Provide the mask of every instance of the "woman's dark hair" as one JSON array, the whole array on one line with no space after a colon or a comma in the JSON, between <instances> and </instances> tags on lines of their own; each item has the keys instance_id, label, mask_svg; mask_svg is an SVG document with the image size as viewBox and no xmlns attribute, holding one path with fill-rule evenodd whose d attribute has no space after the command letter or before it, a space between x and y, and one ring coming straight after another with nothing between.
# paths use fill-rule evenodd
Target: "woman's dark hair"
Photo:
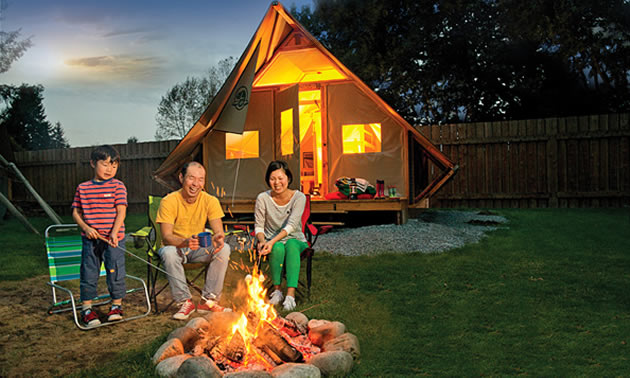
<instances>
[{"instance_id":1,"label":"woman's dark hair","mask_svg":"<svg viewBox=\"0 0 630 378\"><path fill-rule=\"evenodd\" d=\"M111 159L111 162L120 162L120 155L118 151L113 147L109 145L103 145L95 148L91 153L90 160L95 163L98 161L103 160Z\"/></svg>"},{"instance_id":2,"label":"woman's dark hair","mask_svg":"<svg viewBox=\"0 0 630 378\"><path fill-rule=\"evenodd\" d=\"M288 178L288 182L289 186L291 184L293 179L292 174L286 162L281 160L276 160L278 161L272 161L269 165L266 172L265 179L266 182L269 187L269 181L271 173L279 169L281 169L284 171Z\"/></svg>"}]
</instances>

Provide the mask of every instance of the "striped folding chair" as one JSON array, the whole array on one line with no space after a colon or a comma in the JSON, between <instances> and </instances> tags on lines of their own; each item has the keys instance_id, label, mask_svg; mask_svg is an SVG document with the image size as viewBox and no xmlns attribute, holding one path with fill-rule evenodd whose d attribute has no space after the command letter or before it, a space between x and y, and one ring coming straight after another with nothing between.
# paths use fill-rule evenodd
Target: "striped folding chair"
<instances>
[{"instance_id":1,"label":"striped folding chair","mask_svg":"<svg viewBox=\"0 0 630 378\"><path fill-rule=\"evenodd\" d=\"M82 240L79 227L75 224L66 224L64 225L53 225L48 227L45 232L45 241L50 279L48 283L52 288L52 304L48 310L49 314L58 313L72 310L75 324L82 330L90 329L136 319L148 315L151 309L147 287L143 280L135 276L125 275L130 279L139 281L143 286L126 290L128 294L138 291L144 291L147 309L145 313L136 316L123 318L123 320L114 322L105 322L98 326L86 327L79 322L79 307L72 290L58 283L74 280L79 281L82 250ZM94 298L94 305L102 305L111 301L109 294L105 294ZM68 293L69 299L59 300L56 289ZM100 277L106 275L105 268L101 265Z\"/></svg>"}]
</instances>

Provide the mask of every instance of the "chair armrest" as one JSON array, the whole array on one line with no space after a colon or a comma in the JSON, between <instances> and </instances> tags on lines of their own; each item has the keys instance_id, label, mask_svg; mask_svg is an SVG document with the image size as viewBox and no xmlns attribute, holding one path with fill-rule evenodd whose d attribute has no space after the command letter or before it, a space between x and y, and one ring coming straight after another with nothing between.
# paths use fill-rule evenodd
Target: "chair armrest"
<instances>
[{"instance_id":1,"label":"chair armrest","mask_svg":"<svg viewBox=\"0 0 630 378\"><path fill-rule=\"evenodd\" d=\"M133 238L134 247L136 248L140 248L145 242L149 236L151 232L152 228L151 226L146 226L130 234Z\"/></svg>"},{"instance_id":2,"label":"chair armrest","mask_svg":"<svg viewBox=\"0 0 630 378\"><path fill-rule=\"evenodd\" d=\"M146 238L150 233L152 229L152 227L150 226L146 226L130 234L132 236L135 238Z\"/></svg>"},{"instance_id":3,"label":"chair armrest","mask_svg":"<svg viewBox=\"0 0 630 378\"><path fill-rule=\"evenodd\" d=\"M322 235L330 231L335 226L329 225L324 225L319 227L318 232L319 235Z\"/></svg>"}]
</instances>

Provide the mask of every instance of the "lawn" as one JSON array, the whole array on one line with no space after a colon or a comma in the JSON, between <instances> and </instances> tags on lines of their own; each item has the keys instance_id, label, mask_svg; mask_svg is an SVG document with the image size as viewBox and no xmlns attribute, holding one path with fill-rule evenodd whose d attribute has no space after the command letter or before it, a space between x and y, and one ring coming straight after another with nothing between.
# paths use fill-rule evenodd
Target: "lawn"
<instances>
[{"instance_id":1,"label":"lawn","mask_svg":"<svg viewBox=\"0 0 630 378\"><path fill-rule=\"evenodd\" d=\"M392 254L368 257L339 257L317 251L314 263L314 285L310 301L301 301L297 306L310 318L339 320L360 339L361 356L352 373L356 376L466 375L617 376L627 375L630 332L630 209L557 209L517 210L499 209L494 211L509 218L509 226L493 232L479 243L438 254ZM150 358L169 332L182 324L168 319L167 315L154 315L118 326L82 333L72 325L68 316L44 314L48 297L34 301L18 301L18 309L25 309L43 325L39 335L71 338L78 347L56 346L55 354L76 359L72 354L98 343L99 355L57 368L39 365L41 375L112 376L150 376L154 374ZM0 245L0 298L16 292L40 296L50 295L46 286L46 263L42 240L30 234L15 220L1 222ZM9 318L11 302L2 301L0 308L0 376L31 375L39 370L19 368L26 364L41 365L47 362L33 350L41 347L39 340L18 341L28 335L30 328L13 324ZM225 297L229 297L242 273L229 271ZM144 265L128 258L129 272L144 276ZM130 215L127 222L129 230L141 226L145 218L140 215ZM31 219L38 229L44 229L47 220ZM58 326L63 328L62 334L54 335Z\"/></svg>"}]
</instances>

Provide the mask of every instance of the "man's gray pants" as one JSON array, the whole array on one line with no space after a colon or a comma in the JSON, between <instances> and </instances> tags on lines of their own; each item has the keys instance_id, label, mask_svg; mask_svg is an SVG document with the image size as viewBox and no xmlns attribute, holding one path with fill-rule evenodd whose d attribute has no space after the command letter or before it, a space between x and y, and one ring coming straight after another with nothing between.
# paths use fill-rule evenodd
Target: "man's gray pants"
<instances>
[{"instance_id":1,"label":"man's gray pants","mask_svg":"<svg viewBox=\"0 0 630 378\"><path fill-rule=\"evenodd\" d=\"M209 267L202 292L202 296L206 299L218 301L223 288L225 275L227 270L230 254L230 245L224 244L223 248L215 254L213 247L201 248L196 250L192 250L188 248L178 248L174 246L166 246L161 248L158 253L164 265L165 270L169 273L168 279L173 299L178 303L193 298L187 285L183 263L209 263Z\"/></svg>"}]
</instances>

